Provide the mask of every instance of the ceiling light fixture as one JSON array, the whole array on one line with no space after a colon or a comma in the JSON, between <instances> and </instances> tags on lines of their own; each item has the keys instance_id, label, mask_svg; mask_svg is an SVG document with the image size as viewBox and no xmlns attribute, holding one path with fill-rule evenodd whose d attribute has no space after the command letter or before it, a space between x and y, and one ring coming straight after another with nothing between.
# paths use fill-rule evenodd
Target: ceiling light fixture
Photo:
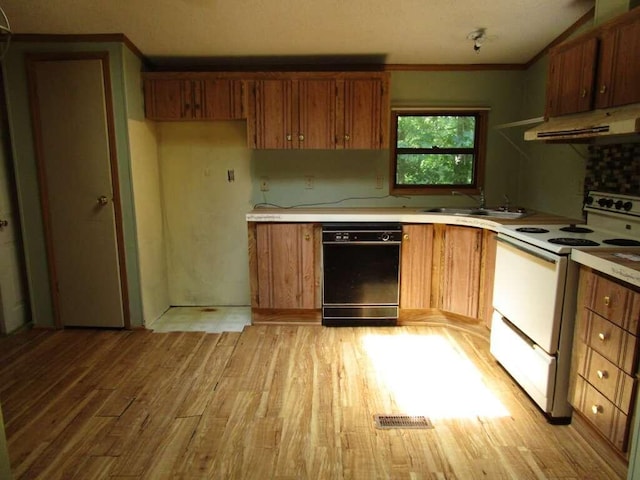
<instances>
[{"instance_id":1,"label":"ceiling light fixture","mask_svg":"<svg viewBox=\"0 0 640 480\"><path fill-rule=\"evenodd\" d=\"M486 39L486 28L482 27L484 28L479 28L473 31L467 35L467 39L472 40L473 42L473 48L476 54L479 54L482 45Z\"/></svg>"}]
</instances>

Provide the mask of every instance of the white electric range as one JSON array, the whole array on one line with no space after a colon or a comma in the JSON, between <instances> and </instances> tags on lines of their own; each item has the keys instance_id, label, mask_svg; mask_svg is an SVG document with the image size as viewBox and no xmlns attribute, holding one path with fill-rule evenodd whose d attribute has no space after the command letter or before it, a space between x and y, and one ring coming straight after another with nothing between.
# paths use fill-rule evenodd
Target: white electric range
<instances>
[{"instance_id":1,"label":"white electric range","mask_svg":"<svg viewBox=\"0 0 640 480\"><path fill-rule=\"evenodd\" d=\"M579 265L569 259L572 249L587 251L610 248L614 246L640 248L640 197L599 192L589 192L584 206L587 222L574 225L506 225L499 228L493 302L494 311L491 332L491 353L529 395L553 424L570 422L571 408L567 400Z\"/></svg>"},{"instance_id":2,"label":"white electric range","mask_svg":"<svg viewBox=\"0 0 640 480\"><path fill-rule=\"evenodd\" d=\"M505 225L500 228L500 232L507 236L541 248L560 255L570 254L572 248L588 249L595 248L609 248L613 246L640 246L640 197L634 197L626 195L618 195L600 192L591 192L587 197L584 210L587 215L587 223L564 225Z\"/></svg>"}]
</instances>

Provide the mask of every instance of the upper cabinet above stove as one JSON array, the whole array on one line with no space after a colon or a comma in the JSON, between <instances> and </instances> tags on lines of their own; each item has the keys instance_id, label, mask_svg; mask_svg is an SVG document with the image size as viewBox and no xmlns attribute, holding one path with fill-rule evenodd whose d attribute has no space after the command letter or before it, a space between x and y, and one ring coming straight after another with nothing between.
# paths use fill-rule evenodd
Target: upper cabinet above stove
<instances>
[{"instance_id":1,"label":"upper cabinet above stove","mask_svg":"<svg viewBox=\"0 0 640 480\"><path fill-rule=\"evenodd\" d=\"M547 85L546 118L551 117L631 104L640 102L640 62L640 8L636 8L577 38L554 47L550 52L550 61Z\"/></svg>"}]
</instances>

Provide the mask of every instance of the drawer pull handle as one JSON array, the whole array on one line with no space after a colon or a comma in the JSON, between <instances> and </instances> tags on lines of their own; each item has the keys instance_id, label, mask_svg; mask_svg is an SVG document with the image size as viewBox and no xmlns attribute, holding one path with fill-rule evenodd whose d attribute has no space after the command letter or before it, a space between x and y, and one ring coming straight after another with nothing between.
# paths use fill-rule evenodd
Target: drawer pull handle
<instances>
[{"instance_id":1,"label":"drawer pull handle","mask_svg":"<svg viewBox=\"0 0 640 480\"><path fill-rule=\"evenodd\" d=\"M304 239L307 241L309 241L311 237L310 234L309 235L308 233L304 235Z\"/></svg>"},{"instance_id":2,"label":"drawer pull handle","mask_svg":"<svg viewBox=\"0 0 640 480\"><path fill-rule=\"evenodd\" d=\"M604 305L606 306L610 306L611 301L609 296L605 296L604 299Z\"/></svg>"},{"instance_id":3,"label":"drawer pull handle","mask_svg":"<svg viewBox=\"0 0 640 480\"><path fill-rule=\"evenodd\" d=\"M593 405L591 408L593 414L596 415L597 415L603 412L603 407L600 405Z\"/></svg>"},{"instance_id":4,"label":"drawer pull handle","mask_svg":"<svg viewBox=\"0 0 640 480\"><path fill-rule=\"evenodd\" d=\"M597 377L600 379L604 379L608 378L608 373L607 371L599 370L597 372Z\"/></svg>"},{"instance_id":5,"label":"drawer pull handle","mask_svg":"<svg viewBox=\"0 0 640 480\"><path fill-rule=\"evenodd\" d=\"M598 334L598 336L599 340L603 342L607 340L608 339L608 335L605 333L602 332Z\"/></svg>"}]
</instances>

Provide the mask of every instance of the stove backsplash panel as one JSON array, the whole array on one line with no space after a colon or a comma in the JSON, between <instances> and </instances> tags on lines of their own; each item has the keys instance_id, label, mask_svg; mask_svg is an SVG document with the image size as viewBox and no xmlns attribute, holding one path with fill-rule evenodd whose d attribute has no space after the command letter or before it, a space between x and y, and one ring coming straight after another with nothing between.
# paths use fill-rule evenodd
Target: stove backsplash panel
<instances>
[{"instance_id":1,"label":"stove backsplash panel","mask_svg":"<svg viewBox=\"0 0 640 480\"><path fill-rule=\"evenodd\" d=\"M585 194L592 190L640 196L640 143L627 143L625 144L597 145L590 145L586 168L585 186Z\"/></svg>"}]
</instances>

